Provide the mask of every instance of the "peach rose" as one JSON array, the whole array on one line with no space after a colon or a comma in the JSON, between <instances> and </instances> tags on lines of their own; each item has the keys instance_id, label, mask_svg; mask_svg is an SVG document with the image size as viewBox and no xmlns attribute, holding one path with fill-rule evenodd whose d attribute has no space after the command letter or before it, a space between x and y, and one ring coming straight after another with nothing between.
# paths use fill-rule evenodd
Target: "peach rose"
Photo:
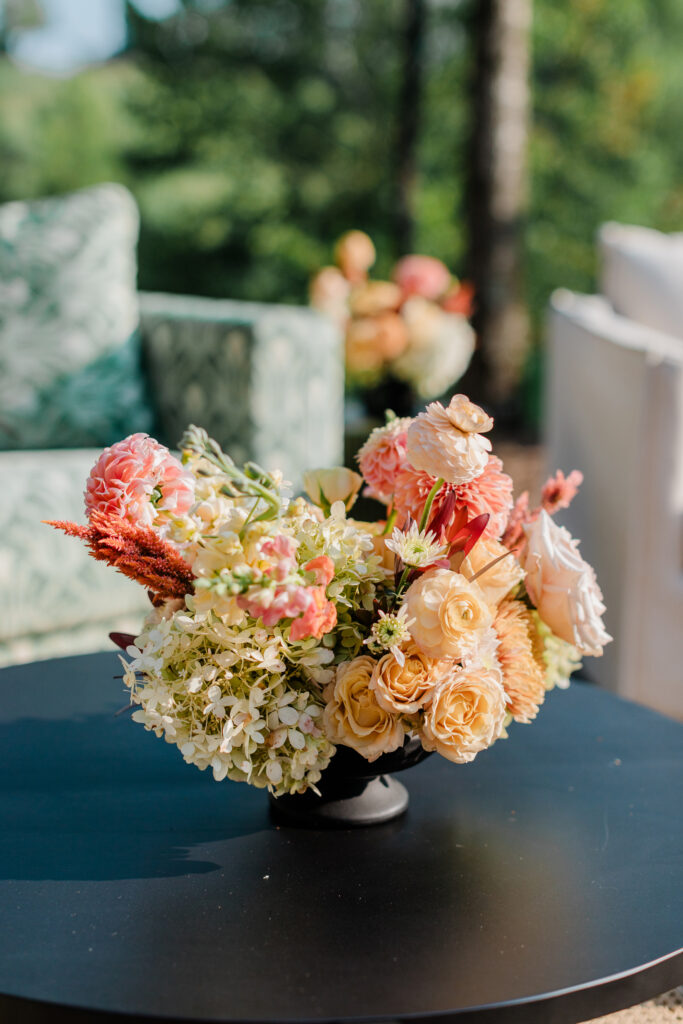
<instances>
[{"instance_id":1,"label":"peach rose","mask_svg":"<svg viewBox=\"0 0 683 1024\"><path fill-rule=\"evenodd\" d=\"M501 560L483 573L476 581L489 605L495 608L509 592L524 579L524 571L514 555L499 541L484 535L477 542L461 565L459 570L469 579L490 563L502 556Z\"/></svg>"},{"instance_id":2,"label":"peach rose","mask_svg":"<svg viewBox=\"0 0 683 1024\"><path fill-rule=\"evenodd\" d=\"M527 591L541 618L556 636L575 646L584 655L602 656L604 646L612 639L605 629L602 619L605 608L593 568L580 556L577 543L565 528L557 526L543 509L534 523L524 527L528 541L519 559L526 572L526 585Z\"/></svg>"},{"instance_id":3,"label":"peach rose","mask_svg":"<svg viewBox=\"0 0 683 1024\"><path fill-rule=\"evenodd\" d=\"M425 714L421 730L422 743L426 750L435 750L450 761L461 763L472 761L478 752L492 745L502 732L506 713L506 701L500 669L477 666L466 669L455 669L440 687Z\"/></svg>"},{"instance_id":4,"label":"peach rose","mask_svg":"<svg viewBox=\"0 0 683 1024\"><path fill-rule=\"evenodd\" d=\"M396 713L412 714L429 703L443 672L442 663L435 659L428 658L413 643L404 650L404 664L400 665L393 653L386 654L376 663L370 683L379 704L388 711Z\"/></svg>"},{"instance_id":5,"label":"peach rose","mask_svg":"<svg viewBox=\"0 0 683 1024\"><path fill-rule=\"evenodd\" d=\"M490 430L493 423L492 419L479 407L461 395L455 395L446 409L440 402L431 403L425 412L418 415L408 429L407 438L407 459L414 468L453 484L460 485L468 482L481 474L487 464L492 443L479 432Z\"/></svg>"},{"instance_id":6,"label":"peach rose","mask_svg":"<svg viewBox=\"0 0 683 1024\"><path fill-rule=\"evenodd\" d=\"M405 597L408 619L413 620L410 630L414 640L423 653L432 658L452 658L461 659L469 654L487 629L492 625L493 615L479 586L475 583L471 583L461 574L448 569L439 568L426 571L409 587Z\"/></svg>"},{"instance_id":7,"label":"peach rose","mask_svg":"<svg viewBox=\"0 0 683 1024\"><path fill-rule=\"evenodd\" d=\"M370 656L360 656L337 667L335 682L327 686L324 692L326 704L323 714L325 732L331 742L351 747L369 761L374 761L382 754L391 752L402 745L405 733L399 719L380 705L370 684L376 663Z\"/></svg>"}]
</instances>

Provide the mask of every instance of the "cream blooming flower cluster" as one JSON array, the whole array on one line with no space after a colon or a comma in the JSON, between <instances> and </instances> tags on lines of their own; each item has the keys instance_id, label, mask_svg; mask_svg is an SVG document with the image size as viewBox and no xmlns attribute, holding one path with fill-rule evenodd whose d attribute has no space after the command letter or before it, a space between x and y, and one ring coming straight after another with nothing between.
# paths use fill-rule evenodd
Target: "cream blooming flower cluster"
<instances>
[{"instance_id":1,"label":"cream blooming flower cluster","mask_svg":"<svg viewBox=\"0 0 683 1024\"><path fill-rule=\"evenodd\" d=\"M86 493L87 525L53 523L86 542L92 554L147 587L151 610L137 637L117 638L126 651L124 682L129 691L135 721L177 747L187 763L212 771L214 778L244 781L280 796L316 788L339 745L349 747L371 763L412 741L457 763L467 763L503 735L511 721L526 723L534 719L549 689L566 686L582 654L599 655L610 638L602 622L604 608L593 570L580 556L577 542L551 518L575 497L581 474L557 475L544 486L540 506L532 509L525 494L512 507L512 484L485 435L493 425L491 417L461 394L445 406L435 402L414 419L392 419L372 433L359 452L360 474L344 468L313 470L305 478L307 497L284 498L281 476L251 463L239 468L204 431L191 426L181 441L181 460L146 435L134 435L104 451L90 475ZM350 510L362 486L387 507L377 522L353 520Z\"/></svg>"}]
</instances>

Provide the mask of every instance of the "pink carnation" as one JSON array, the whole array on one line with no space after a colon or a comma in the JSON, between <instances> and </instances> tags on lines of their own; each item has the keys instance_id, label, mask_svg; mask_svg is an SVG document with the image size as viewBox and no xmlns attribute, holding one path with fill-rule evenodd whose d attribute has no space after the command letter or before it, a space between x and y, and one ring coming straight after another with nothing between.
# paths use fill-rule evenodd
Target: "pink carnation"
<instances>
[{"instance_id":1,"label":"pink carnation","mask_svg":"<svg viewBox=\"0 0 683 1024\"><path fill-rule=\"evenodd\" d=\"M384 426L374 429L358 453L357 457L363 477L368 485L365 493L369 496L388 504L394 492L398 475L406 464L407 429L413 420L409 417L394 419Z\"/></svg>"},{"instance_id":2,"label":"pink carnation","mask_svg":"<svg viewBox=\"0 0 683 1024\"><path fill-rule=\"evenodd\" d=\"M512 506L513 481L508 475L503 472L501 459L491 455L481 475L461 485L445 484L435 497L432 507L432 517L438 512L447 496L452 493L455 498L455 511L466 510L469 520L487 512L490 517L484 533L489 538L498 539L505 529ZM419 522L427 498L436 481L434 477L407 464L398 477L395 492L395 505L404 516L409 516Z\"/></svg>"},{"instance_id":3,"label":"pink carnation","mask_svg":"<svg viewBox=\"0 0 683 1024\"><path fill-rule=\"evenodd\" d=\"M154 522L157 509L162 509L174 515L181 515L187 512L194 502L194 478L167 449L145 433L136 433L105 449L91 472L86 485L85 508L89 517L95 512L122 517L134 525L151 526Z\"/></svg>"},{"instance_id":4,"label":"pink carnation","mask_svg":"<svg viewBox=\"0 0 683 1024\"><path fill-rule=\"evenodd\" d=\"M437 300L447 289L451 280L451 275L447 267L438 259L422 255L408 255L399 260L394 269L393 276L394 280L402 290L405 296L418 295L430 300Z\"/></svg>"}]
</instances>

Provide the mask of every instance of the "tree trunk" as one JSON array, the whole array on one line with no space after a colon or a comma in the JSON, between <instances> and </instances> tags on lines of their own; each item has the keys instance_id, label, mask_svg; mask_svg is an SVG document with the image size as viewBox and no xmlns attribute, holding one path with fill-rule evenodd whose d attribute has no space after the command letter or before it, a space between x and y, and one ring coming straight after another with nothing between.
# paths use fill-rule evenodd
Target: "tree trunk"
<instances>
[{"instance_id":1,"label":"tree trunk","mask_svg":"<svg viewBox=\"0 0 683 1024\"><path fill-rule=\"evenodd\" d=\"M526 168L529 110L529 76L532 0L477 0L473 20L475 59L474 86L467 203L469 238L468 275L476 287L477 314L474 321L480 345L473 370L473 386L481 400L502 414L512 412L529 342L529 323L523 288L523 234L527 195Z\"/></svg>"},{"instance_id":2,"label":"tree trunk","mask_svg":"<svg viewBox=\"0 0 683 1024\"><path fill-rule=\"evenodd\" d=\"M403 255L413 250L414 242L416 210L417 160L422 94L423 62L425 19L425 0L405 0L405 17L403 33L403 62L400 94L399 98L396 149L396 191L395 238L398 254Z\"/></svg>"}]
</instances>

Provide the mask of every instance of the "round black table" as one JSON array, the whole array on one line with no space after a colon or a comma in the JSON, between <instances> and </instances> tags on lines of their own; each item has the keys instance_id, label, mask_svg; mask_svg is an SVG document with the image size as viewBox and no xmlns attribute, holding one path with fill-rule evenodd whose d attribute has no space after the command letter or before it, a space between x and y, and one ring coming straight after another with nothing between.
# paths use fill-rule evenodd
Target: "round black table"
<instances>
[{"instance_id":1,"label":"round black table","mask_svg":"<svg viewBox=\"0 0 683 1024\"><path fill-rule=\"evenodd\" d=\"M14 1023L131 1020L253 1022L433 1019L469 1024L569 1024L655 996L683 981L683 792L683 726L584 684L550 694L536 724L511 728L511 736L464 767L433 757L403 775L412 797L406 817L386 825L347 831L312 831L273 826L265 794L241 784L221 783L183 763L178 751L116 712L125 700L116 656L96 654L0 671L0 1018Z\"/></svg>"}]
</instances>

